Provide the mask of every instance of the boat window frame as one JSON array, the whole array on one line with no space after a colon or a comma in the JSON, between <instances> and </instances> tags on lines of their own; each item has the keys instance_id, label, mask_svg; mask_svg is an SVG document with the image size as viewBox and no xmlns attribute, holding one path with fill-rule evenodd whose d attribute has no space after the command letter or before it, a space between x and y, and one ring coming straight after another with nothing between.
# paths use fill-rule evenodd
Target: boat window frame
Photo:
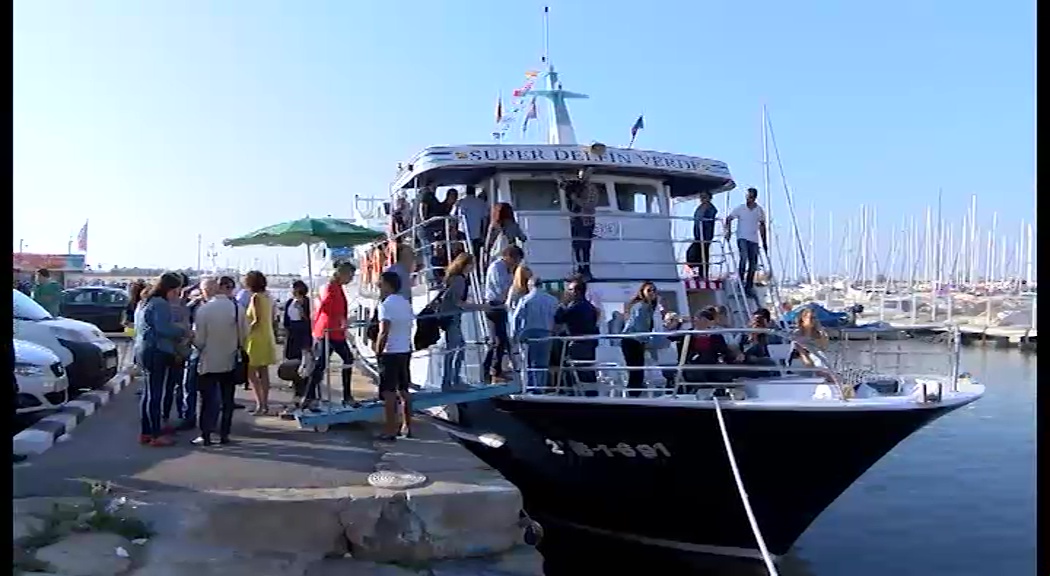
<instances>
[{"instance_id":1,"label":"boat window frame","mask_svg":"<svg viewBox=\"0 0 1050 576\"><path fill-rule=\"evenodd\" d=\"M594 212L613 214L619 213L669 216L670 211L666 181L658 178L627 176L612 174L598 174L590 176L590 183L595 184L600 184L605 193L606 205L596 207ZM632 210L626 211L620 209L616 198L615 183L651 186L657 191L655 199L657 211L641 213ZM557 180L554 176L555 172L499 172L494 179L498 181L498 200L491 196L493 202L506 202L514 206L515 212L520 211L513 203L510 187L511 180ZM568 212L567 201L564 191L559 189L559 212ZM552 213L556 210L543 210L542 212Z\"/></svg>"}]
</instances>

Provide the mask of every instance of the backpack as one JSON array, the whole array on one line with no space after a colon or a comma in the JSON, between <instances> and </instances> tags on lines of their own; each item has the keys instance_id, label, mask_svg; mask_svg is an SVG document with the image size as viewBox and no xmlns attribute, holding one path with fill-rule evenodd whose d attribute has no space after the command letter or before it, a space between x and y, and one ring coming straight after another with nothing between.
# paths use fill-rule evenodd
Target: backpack
<instances>
[{"instance_id":1,"label":"backpack","mask_svg":"<svg viewBox=\"0 0 1050 576\"><path fill-rule=\"evenodd\" d=\"M432 299L416 316L416 328L413 338L413 346L415 351L425 350L437 343L440 337L441 331L449 326L451 318L436 316L445 292L443 289L439 294Z\"/></svg>"}]
</instances>

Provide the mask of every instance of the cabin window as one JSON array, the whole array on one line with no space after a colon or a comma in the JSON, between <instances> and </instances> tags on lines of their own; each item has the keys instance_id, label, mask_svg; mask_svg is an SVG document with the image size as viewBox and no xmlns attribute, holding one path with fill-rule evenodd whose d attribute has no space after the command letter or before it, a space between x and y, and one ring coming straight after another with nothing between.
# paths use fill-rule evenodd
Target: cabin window
<instances>
[{"instance_id":1,"label":"cabin window","mask_svg":"<svg viewBox=\"0 0 1050 576\"><path fill-rule=\"evenodd\" d=\"M552 180L510 180L511 200L515 211L556 211L561 209L561 195L556 182Z\"/></svg>"},{"instance_id":2,"label":"cabin window","mask_svg":"<svg viewBox=\"0 0 1050 576\"><path fill-rule=\"evenodd\" d=\"M653 214L659 213L657 187L650 185L619 182L614 184L618 210L626 212L645 213Z\"/></svg>"}]
</instances>

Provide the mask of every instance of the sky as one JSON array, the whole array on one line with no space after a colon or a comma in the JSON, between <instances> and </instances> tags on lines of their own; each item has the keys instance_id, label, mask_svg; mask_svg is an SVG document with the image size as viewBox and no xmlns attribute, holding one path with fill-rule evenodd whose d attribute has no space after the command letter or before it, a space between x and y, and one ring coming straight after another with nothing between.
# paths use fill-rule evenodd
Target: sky
<instances>
[{"instance_id":1,"label":"sky","mask_svg":"<svg viewBox=\"0 0 1050 576\"><path fill-rule=\"evenodd\" d=\"M15 0L13 73L14 251L62 253L84 223L89 222L87 262L103 266L194 266L198 257L198 234L205 254L214 243L219 264L296 269L305 262L301 251L289 249L222 249L221 239L305 215L350 216L354 196L385 196L397 166L426 146L491 142L496 98L521 84L525 70L538 69L543 47L542 6L551 6L549 50L566 88L592 97L569 102L579 140L626 146L633 121L642 113L646 123L634 147L724 160L740 185L729 200L738 204L747 185L762 187L761 107L766 104L804 237L813 205L816 256L827 268L829 212L835 218L833 244L844 243L841 227L865 205L876 207L880 251L907 217L922 219L941 189L944 218L958 224L976 193L981 228L998 212L999 231L1017 237L1022 220L1032 220L1035 200L1035 2L980 3L964 0L892 0L876 3L830 0L774 1L575 0L500 2L461 0L381 2L233 0L220 2ZM759 196L775 215L788 213L776 163L771 187ZM510 142L542 143L546 135L538 128Z\"/></svg>"}]
</instances>

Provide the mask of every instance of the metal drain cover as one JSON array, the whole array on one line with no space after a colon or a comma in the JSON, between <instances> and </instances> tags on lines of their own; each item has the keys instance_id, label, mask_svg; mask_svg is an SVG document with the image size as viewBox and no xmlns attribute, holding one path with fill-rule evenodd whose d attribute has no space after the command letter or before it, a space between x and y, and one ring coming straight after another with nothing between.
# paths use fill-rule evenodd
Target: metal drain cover
<instances>
[{"instance_id":1,"label":"metal drain cover","mask_svg":"<svg viewBox=\"0 0 1050 576\"><path fill-rule=\"evenodd\" d=\"M382 470L370 474L367 480L369 484L377 488L398 489L407 489L419 486L427 482L427 477L420 473L408 471L400 471Z\"/></svg>"}]
</instances>

